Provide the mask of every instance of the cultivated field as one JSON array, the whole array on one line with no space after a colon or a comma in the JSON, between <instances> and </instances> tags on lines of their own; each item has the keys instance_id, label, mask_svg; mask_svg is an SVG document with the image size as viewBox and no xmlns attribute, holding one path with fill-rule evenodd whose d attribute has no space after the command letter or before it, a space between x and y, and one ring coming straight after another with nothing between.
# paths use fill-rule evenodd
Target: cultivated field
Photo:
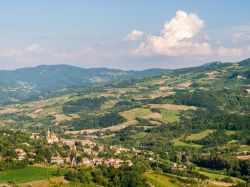
<instances>
[{"instance_id":1,"label":"cultivated field","mask_svg":"<svg viewBox=\"0 0 250 187\"><path fill-rule=\"evenodd\" d=\"M152 112L151 113L150 109L146 108L136 108L134 109L133 109L126 111L120 113L121 115L129 121L129 120L133 120L137 118L137 117L139 118L143 118L151 114Z\"/></svg>"},{"instance_id":2,"label":"cultivated field","mask_svg":"<svg viewBox=\"0 0 250 187\"><path fill-rule=\"evenodd\" d=\"M161 175L156 173L148 172L149 173L145 173L145 175L150 184L155 187L178 187L181 186L175 183L177 182L175 182L169 177L165 175Z\"/></svg>"},{"instance_id":3,"label":"cultivated field","mask_svg":"<svg viewBox=\"0 0 250 187\"><path fill-rule=\"evenodd\" d=\"M24 183L32 181L39 180L47 179L50 177L55 175L57 171L57 169L55 168L51 168L35 166L31 166L26 168L13 170L1 171L0 174L0 183L5 184L12 181L12 182L19 183ZM63 175L65 174L67 170L64 169L59 173Z\"/></svg>"},{"instance_id":4,"label":"cultivated field","mask_svg":"<svg viewBox=\"0 0 250 187\"><path fill-rule=\"evenodd\" d=\"M250 159L250 155L243 155L239 156L235 156L240 160L246 160Z\"/></svg>"},{"instance_id":5,"label":"cultivated field","mask_svg":"<svg viewBox=\"0 0 250 187\"><path fill-rule=\"evenodd\" d=\"M199 140L204 138L210 134L211 133L215 131L213 130L207 130L203 131L199 133L192 134L188 136L187 136L186 140L191 140L189 141L195 140Z\"/></svg>"},{"instance_id":6,"label":"cultivated field","mask_svg":"<svg viewBox=\"0 0 250 187\"><path fill-rule=\"evenodd\" d=\"M107 131L116 132L127 127L131 125L136 125L137 123L137 121L135 120L131 120L114 126L112 126L106 128L94 129L89 129L77 131L67 131L64 133L68 134L72 134L85 133L90 134L96 132L103 132Z\"/></svg>"}]
</instances>

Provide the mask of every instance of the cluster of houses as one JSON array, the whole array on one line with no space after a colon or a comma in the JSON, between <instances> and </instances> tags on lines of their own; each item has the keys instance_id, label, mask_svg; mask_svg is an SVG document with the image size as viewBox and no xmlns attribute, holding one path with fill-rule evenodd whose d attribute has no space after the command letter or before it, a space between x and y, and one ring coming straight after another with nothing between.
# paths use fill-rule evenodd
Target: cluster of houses
<instances>
[{"instance_id":1,"label":"cluster of houses","mask_svg":"<svg viewBox=\"0 0 250 187\"><path fill-rule=\"evenodd\" d=\"M112 158L106 159L99 157L90 158L84 157L82 158L78 157L80 155L76 155L71 161L70 157L62 158L58 155L57 156L53 156L51 159L51 163L53 164L57 164L59 165L67 163L69 164L76 165L74 164L83 165L100 165L104 164L108 166L111 166L115 168L120 168L123 164L127 164L129 167L133 166L133 162L130 160L123 160L116 158L117 159ZM80 158L80 160L78 159Z\"/></svg>"},{"instance_id":2,"label":"cluster of houses","mask_svg":"<svg viewBox=\"0 0 250 187\"><path fill-rule=\"evenodd\" d=\"M132 149L126 148L124 148L120 146L114 145L116 146L111 146L110 147L109 146L110 150L114 151L116 155L121 153L124 152L131 152L136 155L140 153L141 151L137 149L133 148Z\"/></svg>"},{"instance_id":3,"label":"cluster of houses","mask_svg":"<svg viewBox=\"0 0 250 187\"><path fill-rule=\"evenodd\" d=\"M82 160L82 164L87 165L100 165L104 164L108 166L113 166L115 168L119 168L123 165L121 164L126 164L130 167L133 166L133 162L130 160L125 160L110 158L106 160L105 160L102 158L96 158L90 159L86 157L85 156Z\"/></svg>"},{"instance_id":4,"label":"cluster of houses","mask_svg":"<svg viewBox=\"0 0 250 187\"><path fill-rule=\"evenodd\" d=\"M104 164L108 166L112 166L115 168L120 168L123 164L127 164L129 167L133 165L133 162L130 160L123 160L116 158L117 159L112 158L106 159L99 157L98 158L98 153L104 151L105 147L102 145L96 146L98 145L94 142L88 139L80 140L82 139L67 139L61 138L59 139L54 133L50 133L50 131L48 131L46 139L49 144L58 143L62 146L67 146L72 150L76 150L77 144L81 146L81 148L82 152L94 158L90 158L86 157L81 158L79 153L75 153L77 154L72 158L69 157L63 158L58 154L57 155L52 157L51 159L51 163L54 164L59 164L69 163L73 164L94 165L99 165ZM140 150L124 148L119 146L110 146L109 149L110 150L114 151L115 155L125 152L133 151L133 153L138 154Z\"/></svg>"},{"instance_id":5,"label":"cluster of houses","mask_svg":"<svg viewBox=\"0 0 250 187\"><path fill-rule=\"evenodd\" d=\"M47 133L46 140L48 144L52 144L56 143L63 147L64 146L68 146L70 150L75 151L75 154L72 158L72 155L65 158L61 157L58 153L52 156L49 162L52 164L56 164L60 165L65 164L70 164L75 165L73 164L84 165L99 165L104 164L108 166L111 166L115 168L119 168L123 165L133 166L133 162L130 160L123 160L114 156L117 158L102 158L99 153L106 151L113 151L114 155L118 155L124 152L129 152L135 155L140 154L140 150L133 148L125 148L117 145L108 147L103 145L97 145L93 140L89 139L71 139L59 138L55 133L48 131ZM24 150L20 148L16 148L15 151L17 155L17 160L21 161L27 158L27 154ZM32 133L31 138L35 139L39 139L42 137L38 134ZM35 159L29 158L30 161Z\"/></svg>"},{"instance_id":6,"label":"cluster of houses","mask_svg":"<svg viewBox=\"0 0 250 187\"><path fill-rule=\"evenodd\" d=\"M69 149L75 152L75 155L64 158L58 153L52 156L50 161L47 161L53 164L61 165L64 164L70 164L75 165L73 164L84 165L100 165L104 164L108 166L111 166L115 168L119 168L123 165L128 165L129 167L133 165L133 162L130 160L124 160L120 159L118 155L122 153L131 153L134 155L138 155L141 151L134 148L125 148L117 145L111 146L98 145L91 139L72 139L60 138L54 133L48 130L46 140L48 144L52 144L56 143L62 147L68 146ZM15 151L17 155L17 160L22 161L28 157L25 151L20 148L16 148ZM106 158L100 157L100 152L111 152L115 154L115 158ZM41 137L39 134L33 133L30 138L36 139L40 139ZM148 158L151 162L154 160L152 156ZM34 160L33 158L29 158L30 161ZM35 157L35 152L34 155ZM151 156L153 155L148 155Z\"/></svg>"}]
</instances>

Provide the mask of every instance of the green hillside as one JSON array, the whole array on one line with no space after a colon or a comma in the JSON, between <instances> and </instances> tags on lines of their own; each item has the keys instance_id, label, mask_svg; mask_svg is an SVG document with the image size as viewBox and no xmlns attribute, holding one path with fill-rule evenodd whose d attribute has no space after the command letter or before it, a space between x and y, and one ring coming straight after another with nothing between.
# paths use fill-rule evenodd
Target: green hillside
<instances>
[{"instance_id":1,"label":"green hillside","mask_svg":"<svg viewBox=\"0 0 250 187\"><path fill-rule=\"evenodd\" d=\"M146 180L155 186L181 186L186 184L198 186L205 184L212 186L225 182L230 185L249 182L250 128L250 59L236 63L211 63L199 67L180 69L155 73L149 72L145 73L137 72L121 76L117 75L104 84L97 83L85 87L75 82L74 88L67 87L71 82L58 81L66 86L62 89L60 84L55 90L50 90L50 95L29 101L25 100L2 106L0 110L0 125L2 129L0 141L6 143L0 146L0 156L4 158L16 157L10 154L16 146L23 147L27 151L31 151L40 156L35 157L34 163L45 162L50 155L44 155L37 150L44 146L44 150L50 150L53 155L60 155L65 158L76 155L80 155L78 159L85 157L89 158L100 157L105 159L116 158L133 161L136 166L129 169L124 166L114 182L114 172L110 167L111 176L102 168L71 168L73 171L67 176L70 181L83 181L87 180L80 177L82 173L88 173L90 182L101 184L106 182L93 180L99 171L111 185L119 180L129 181L122 178L124 172L131 176L135 173L144 186ZM58 143L48 144L44 138L48 129L52 129L61 138L75 139L79 141L89 139L99 145L104 145L105 152L89 155L82 151L89 147L82 147L80 143L76 143L74 152L68 147ZM44 137L37 141L31 140L27 134L17 134L24 131L28 133L35 132ZM117 153L108 149L119 145L127 151ZM0 162L0 166L8 168L10 166ZM71 80L65 73L66 79L74 82L75 77ZM110 70L104 70L105 74L111 74ZM38 79L40 85L46 79ZM135 172L138 168L142 168L139 173ZM16 162L10 159L7 163ZM98 147L93 148L97 152ZM62 74L61 69L58 74Z\"/></svg>"}]
</instances>

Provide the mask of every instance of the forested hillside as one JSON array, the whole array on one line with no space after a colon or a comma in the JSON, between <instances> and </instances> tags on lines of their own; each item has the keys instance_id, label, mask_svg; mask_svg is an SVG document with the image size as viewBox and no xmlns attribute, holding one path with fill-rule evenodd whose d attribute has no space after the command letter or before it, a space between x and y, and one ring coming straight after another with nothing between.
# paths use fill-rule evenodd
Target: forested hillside
<instances>
[{"instance_id":1,"label":"forested hillside","mask_svg":"<svg viewBox=\"0 0 250 187\"><path fill-rule=\"evenodd\" d=\"M95 85L102 85L115 80L132 78L152 76L161 74L168 71L163 69L151 69L143 71L125 71L113 69L99 68L94 68L88 69L76 67L68 65L40 65L40 66L29 68L24 68L11 71L0 71L0 104L5 104L18 102L23 100L27 100L36 99L42 96L44 97L48 97L52 95L57 95L61 93L65 93L65 88L88 87ZM52 94L51 91L57 92Z\"/></svg>"}]
</instances>

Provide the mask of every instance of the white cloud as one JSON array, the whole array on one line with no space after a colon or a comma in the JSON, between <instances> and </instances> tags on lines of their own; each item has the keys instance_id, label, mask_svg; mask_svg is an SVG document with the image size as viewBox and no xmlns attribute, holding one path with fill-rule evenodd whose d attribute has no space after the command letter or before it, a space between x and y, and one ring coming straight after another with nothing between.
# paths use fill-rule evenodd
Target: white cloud
<instances>
[{"instance_id":1,"label":"white cloud","mask_svg":"<svg viewBox=\"0 0 250 187\"><path fill-rule=\"evenodd\" d=\"M204 22L197 15L193 13L188 14L188 13L181 11L177 11L175 16L169 21L165 23L163 27L159 36L149 36L145 42L141 43L139 47L134 51L135 54L140 55L154 55L177 56L189 56L204 55L208 55L211 53L211 49L210 45L206 42L195 42L194 39L195 37L204 26Z\"/></svg>"},{"instance_id":2,"label":"white cloud","mask_svg":"<svg viewBox=\"0 0 250 187\"><path fill-rule=\"evenodd\" d=\"M54 53L44 48L43 48L36 44L34 44L24 49L11 49L4 52L0 53L0 57L5 58L19 60L23 58L33 57L31 58L38 57L47 56L51 56L55 55Z\"/></svg>"},{"instance_id":3,"label":"white cloud","mask_svg":"<svg viewBox=\"0 0 250 187\"><path fill-rule=\"evenodd\" d=\"M133 29L135 30L132 30L130 34L129 34L123 39L126 41L135 41L143 37L144 33L141 31L137 30Z\"/></svg>"},{"instance_id":4,"label":"white cloud","mask_svg":"<svg viewBox=\"0 0 250 187\"><path fill-rule=\"evenodd\" d=\"M36 44L34 44L24 50L25 52L34 53L42 53L47 52L49 51L45 49Z\"/></svg>"},{"instance_id":5,"label":"white cloud","mask_svg":"<svg viewBox=\"0 0 250 187\"><path fill-rule=\"evenodd\" d=\"M218 50L218 55L222 57L239 57L243 55L244 50L239 48L230 48L220 47Z\"/></svg>"},{"instance_id":6,"label":"white cloud","mask_svg":"<svg viewBox=\"0 0 250 187\"><path fill-rule=\"evenodd\" d=\"M31 66L41 64L54 64L67 63L71 64L95 62L96 61L100 61L106 58L112 59L118 52L111 51L111 50L107 48L108 49L103 50L103 49L96 50L91 47L87 47L82 49L70 51L52 51L48 49L41 47L36 44L34 44L29 47L22 49L12 49L2 52L0 52L0 61L8 61L20 63L20 67L27 66Z\"/></svg>"}]
</instances>

